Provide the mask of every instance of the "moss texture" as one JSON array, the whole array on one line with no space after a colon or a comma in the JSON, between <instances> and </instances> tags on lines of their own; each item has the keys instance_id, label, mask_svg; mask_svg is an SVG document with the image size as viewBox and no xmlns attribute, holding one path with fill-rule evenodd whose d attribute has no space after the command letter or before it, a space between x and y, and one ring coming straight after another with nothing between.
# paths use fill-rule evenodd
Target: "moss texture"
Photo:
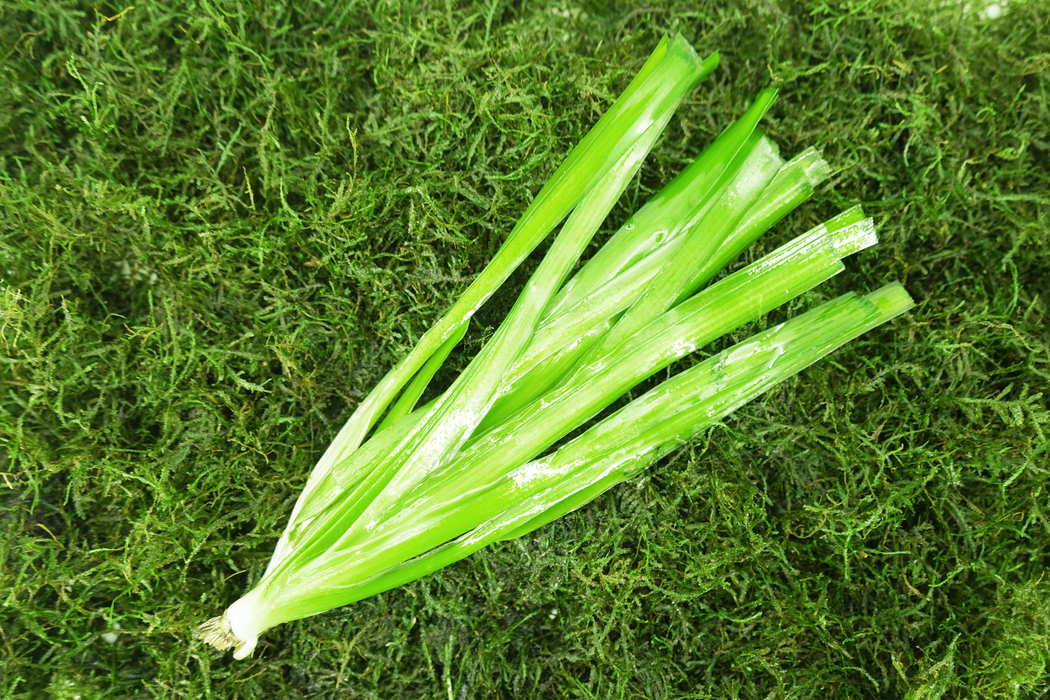
<instances>
[{"instance_id":1,"label":"moss texture","mask_svg":"<svg viewBox=\"0 0 1050 700\"><path fill-rule=\"evenodd\" d=\"M659 2L313 2L181 1L122 5L17 0L0 3L0 477L0 698L952 698L1043 697L1050 680L1050 512L1046 482L1050 460L1050 194L1050 13L1045 2ZM603 230L607 234L716 136L767 85L782 91L762 126L788 156L812 144L822 147L836 174L749 253L746 262L855 201L876 217L882 243L848 261L846 272L791 306L795 311L848 289L867 291L900 278L920 305L753 403L634 482L522 540L501 544L409 586L267 633L253 659L238 663L191 638L193 625L219 612L257 581L308 471L360 398L413 344L491 257L533 194L640 67L662 34L676 31L724 60L685 103ZM519 291L525 269L486 305L452 364L460 368L491 332Z\"/></svg>"}]
</instances>

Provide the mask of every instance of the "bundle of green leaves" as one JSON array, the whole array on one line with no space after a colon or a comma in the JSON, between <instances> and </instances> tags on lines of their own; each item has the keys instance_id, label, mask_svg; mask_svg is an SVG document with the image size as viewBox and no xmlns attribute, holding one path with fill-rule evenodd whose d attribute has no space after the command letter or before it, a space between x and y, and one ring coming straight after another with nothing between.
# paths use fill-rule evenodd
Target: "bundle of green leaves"
<instances>
[{"instance_id":1,"label":"bundle of green leaves","mask_svg":"<svg viewBox=\"0 0 1050 700\"><path fill-rule=\"evenodd\" d=\"M912 300L898 283L864 296L847 294L761 333L671 377L600 421L593 420L613 403L659 371L842 271L841 259L875 243L874 227L858 206L843 212L739 271L712 280L753 241L808 197L829 172L818 151L810 148L786 163L773 143L755 128L777 95L768 90L681 173L624 223L617 233L574 275L579 259L662 132L681 100L719 63L717 53L703 61L682 38L665 38L620 98L570 154L532 202L490 264L445 315L362 402L312 472L261 582L222 615L201 625L199 636L242 659L253 651L260 633L272 626L339 607L417 579L497 541L519 537L584 504L612 486L631 477L746 402L864 332L911 308ZM471 316L560 222L559 234L500 327L447 391L422 407L415 406L439 368L466 333Z\"/></svg>"}]
</instances>

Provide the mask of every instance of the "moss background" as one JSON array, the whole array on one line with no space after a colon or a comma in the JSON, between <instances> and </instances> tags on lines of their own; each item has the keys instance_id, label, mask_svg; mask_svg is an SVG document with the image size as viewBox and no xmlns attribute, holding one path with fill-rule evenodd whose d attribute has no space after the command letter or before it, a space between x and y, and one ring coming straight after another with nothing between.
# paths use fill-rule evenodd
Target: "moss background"
<instances>
[{"instance_id":1,"label":"moss background","mask_svg":"<svg viewBox=\"0 0 1050 700\"><path fill-rule=\"evenodd\" d=\"M0 584L0 698L1047 698L1050 619L1048 466L1050 462L1050 101L1050 5L852 0L845 2L444 2L176 1L113 5L54 0L2 0L0 9ZM796 311L839 293L901 279L919 306L756 401L636 481L522 540L490 548L437 574L359 604L269 631L253 659L238 663L191 638L192 626L220 611L257 581L307 473L354 406L488 261L534 193L630 79L663 34L678 31L723 63L685 102L599 238L674 175L767 85L782 91L762 126L788 156L817 144L836 170L829 182L746 256L748 260L856 201L876 217L882 243L847 261L847 271L791 307ZM461 367L490 333L525 279L519 274L485 307L453 364Z\"/></svg>"}]
</instances>

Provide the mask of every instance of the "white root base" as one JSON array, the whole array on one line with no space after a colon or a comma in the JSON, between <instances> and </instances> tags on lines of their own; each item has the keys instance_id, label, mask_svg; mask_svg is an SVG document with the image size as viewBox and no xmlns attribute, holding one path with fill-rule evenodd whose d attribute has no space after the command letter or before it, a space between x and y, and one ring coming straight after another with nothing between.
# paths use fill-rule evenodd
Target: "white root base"
<instances>
[{"instance_id":1,"label":"white root base","mask_svg":"<svg viewBox=\"0 0 1050 700\"><path fill-rule=\"evenodd\" d=\"M196 636L221 651L234 649L234 659L244 659L254 651L258 641L258 636L265 628L261 629L250 623L255 621L255 616L250 614L251 604L246 597L235 602L219 617L212 618L198 626L195 632Z\"/></svg>"}]
</instances>

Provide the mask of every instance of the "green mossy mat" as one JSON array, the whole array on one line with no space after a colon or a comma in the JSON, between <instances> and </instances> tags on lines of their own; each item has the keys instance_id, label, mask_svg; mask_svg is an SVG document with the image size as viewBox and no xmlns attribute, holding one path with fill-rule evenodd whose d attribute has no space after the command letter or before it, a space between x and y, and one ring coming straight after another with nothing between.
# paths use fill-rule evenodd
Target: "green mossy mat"
<instances>
[{"instance_id":1,"label":"green mossy mat","mask_svg":"<svg viewBox=\"0 0 1050 700\"><path fill-rule=\"evenodd\" d=\"M340 3L165 2L119 5L17 0L0 3L0 574L0 698L923 698L1045 698L1050 654L1050 408L1050 13L1045 2L955 3L632 2ZM266 634L254 658L239 663L191 638L192 626L222 610L258 580L307 473L355 405L480 271L543 182L641 66L663 32L681 31L704 54L719 49L723 65L686 100L599 239L675 174L770 84L782 92L762 126L787 155L818 144L837 173L743 259L748 261L856 201L875 217L882 243L846 262L848 271L790 306L791 314L850 289L865 292L900 278L919 305L754 402L638 480L522 540L501 544L409 586ZM461 369L512 303L538 253L482 311L451 364ZM765 326L744 327L710 352Z\"/></svg>"}]
</instances>

